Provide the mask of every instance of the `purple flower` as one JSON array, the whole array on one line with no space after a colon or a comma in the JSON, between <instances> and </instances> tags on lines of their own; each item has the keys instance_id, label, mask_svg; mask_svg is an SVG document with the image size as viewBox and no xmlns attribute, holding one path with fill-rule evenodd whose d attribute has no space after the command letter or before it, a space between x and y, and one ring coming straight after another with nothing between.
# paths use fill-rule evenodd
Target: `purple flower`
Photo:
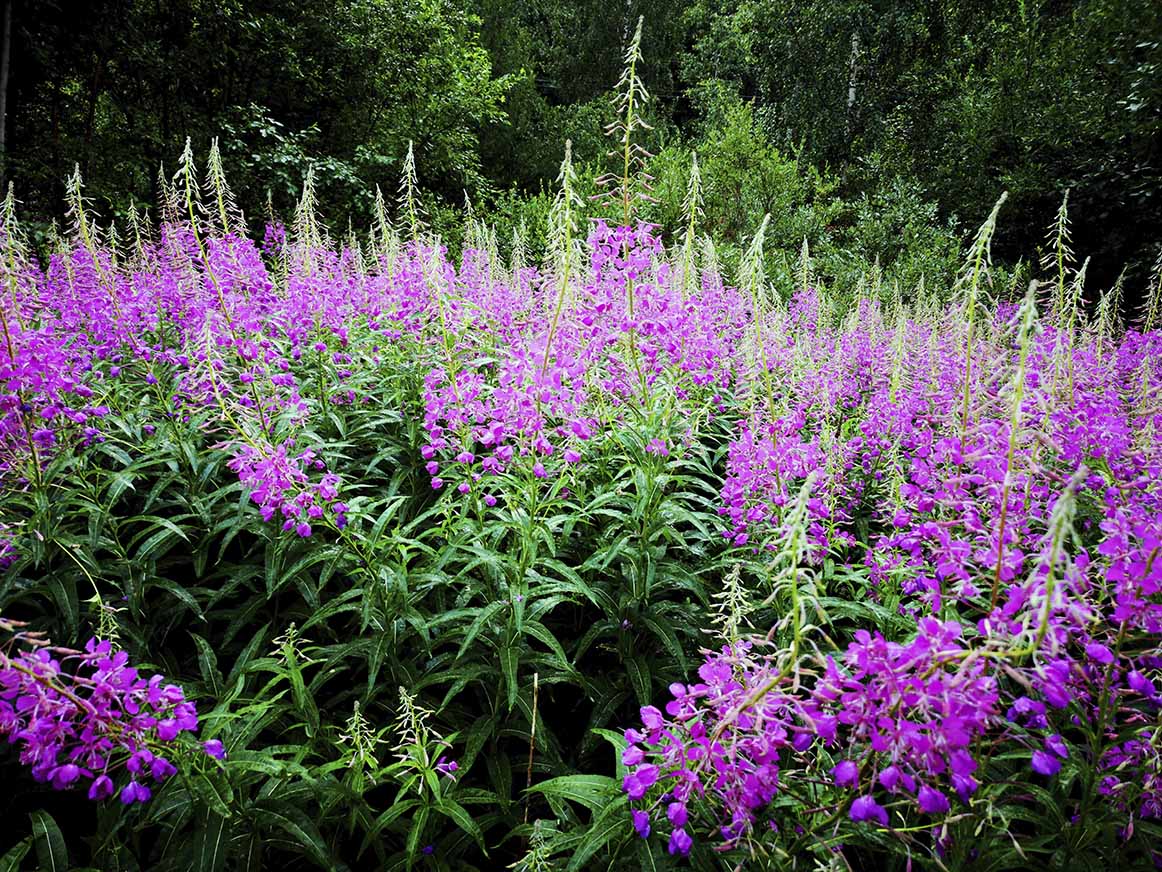
<instances>
[{"instance_id":1,"label":"purple flower","mask_svg":"<svg viewBox=\"0 0 1162 872\"><path fill-rule=\"evenodd\" d=\"M668 851L671 855L678 856L686 856L692 847L693 841L683 828L678 828L673 831L669 840Z\"/></svg>"},{"instance_id":2,"label":"purple flower","mask_svg":"<svg viewBox=\"0 0 1162 872\"><path fill-rule=\"evenodd\" d=\"M217 739L212 739L204 742L203 747L205 753L216 760L224 760L226 757L226 751L222 742Z\"/></svg>"},{"instance_id":3,"label":"purple flower","mask_svg":"<svg viewBox=\"0 0 1162 872\"><path fill-rule=\"evenodd\" d=\"M638 767L627 775L623 781L623 789L628 795L631 800L640 800L657 781L659 774L658 766L651 764L647 764Z\"/></svg>"},{"instance_id":4,"label":"purple flower","mask_svg":"<svg viewBox=\"0 0 1162 872\"><path fill-rule=\"evenodd\" d=\"M948 812L950 808L950 803L947 796L940 791L927 785L921 785L917 798L920 809L927 814L942 814Z\"/></svg>"},{"instance_id":5,"label":"purple flower","mask_svg":"<svg viewBox=\"0 0 1162 872\"><path fill-rule=\"evenodd\" d=\"M113 650L111 643L93 639L78 653L41 647L12 652L0 647L0 734L21 747L21 760L30 765L33 777L62 790L90 781L87 794L94 800L107 799L117 791L109 772L122 765L134 778L120 790L125 804L148 800L152 791L140 780L144 775L161 782L178 771L168 759L148 749L177 741L181 733L197 731L197 713L177 686L164 683L160 675L145 680L128 663L126 652ZM14 631L17 644L24 637L13 625L0 619L0 630Z\"/></svg>"},{"instance_id":6,"label":"purple flower","mask_svg":"<svg viewBox=\"0 0 1162 872\"><path fill-rule=\"evenodd\" d=\"M888 826L888 816L886 810L876 802L872 796L860 796L853 801L850 811L850 819L857 822L875 820L882 826Z\"/></svg>"},{"instance_id":7,"label":"purple flower","mask_svg":"<svg viewBox=\"0 0 1162 872\"><path fill-rule=\"evenodd\" d=\"M660 730L664 722L664 718L661 711L653 706L645 706L640 709L640 716L644 725L648 730L653 731Z\"/></svg>"},{"instance_id":8,"label":"purple flower","mask_svg":"<svg viewBox=\"0 0 1162 872\"><path fill-rule=\"evenodd\" d=\"M112 796L115 791L115 787L111 778L106 775L100 775L95 778L91 784L88 793L88 798L94 801L98 801L106 799Z\"/></svg>"},{"instance_id":9,"label":"purple flower","mask_svg":"<svg viewBox=\"0 0 1162 872\"><path fill-rule=\"evenodd\" d=\"M54 768L50 774L50 780L54 789L61 790L68 788L82 776L82 770L74 764L70 763Z\"/></svg>"},{"instance_id":10,"label":"purple flower","mask_svg":"<svg viewBox=\"0 0 1162 872\"><path fill-rule=\"evenodd\" d=\"M853 761L847 760L843 760L831 770L833 779L837 785L848 787L854 786L858 780L859 768Z\"/></svg>"},{"instance_id":11,"label":"purple flower","mask_svg":"<svg viewBox=\"0 0 1162 872\"><path fill-rule=\"evenodd\" d=\"M1132 691L1148 698L1153 699L1159 695L1154 682L1137 670L1133 670L1126 676L1127 685Z\"/></svg>"},{"instance_id":12,"label":"purple flower","mask_svg":"<svg viewBox=\"0 0 1162 872\"><path fill-rule=\"evenodd\" d=\"M131 781L123 787L120 794L120 799L123 804L130 805L136 802L146 802L151 798L152 794L150 788L136 781Z\"/></svg>"},{"instance_id":13,"label":"purple flower","mask_svg":"<svg viewBox=\"0 0 1162 872\"><path fill-rule=\"evenodd\" d=\"M1035 750L1032 755L1031 762L1032 769L1036 772L1043 775L1050 776L1055 774L1060 770L1062 765L1061 760L1057 757L1040 750Z\"/></svg>"},{"instance_id":14,"label":"purple flower","mask_svg":"<svg viewBox=\"0 0 1162 872\"><path fill-rule=\"evenodd\" d=\"M635 809L631 813L634 829L641 838L645 839L649 837L651 830L651 825L648 813L644 811Z\"/></svg>"},{"instance_id":15,"label":"purple flower","mask_svg":"<svg viewBox=\"0 0 1162 872\"><path fill-rule=\"evenodd\" d=\"M659 438L655 438L650 440L645 449L648 453L658 456L664 457L669 455L669 451L664 440Z\"/></svg>"},{"instance_id":16,"label":"purple flower","mask_svg":"<svg viewBox=\"0 0 1162 872\"><path fill-rule=\"evenodd\" d=\"M896 606L905 631L857 625L841 651L814 633L823 661L787 678L783 655L750 643L727 644L644 710L624 757L627 793L657 800L634 818L635 828L665 814L679 850L693 800L732 848L772 822L773 800L793 782L816 791L829 763L836 793L881 790L909 813L946 814L954 793L966 801L1028 735L1034 773L1054 775L1068 758L1098 774L1105 809L1128 839L1135 820L1162 818L1157 637L1162 633L1162 419L1153 400L1162 393L1162 331L1139 322L1123 330L1070 330L1053 310L1026 330L1013 306L977 307L978 330L963 330L964 309L896 316L868 293L842 319L815 288L798 288L786 304L764 311L762 350L751 296L708 270L676 271L655 227L592 222L588 256L551 327L541 315L557 302L558 277L527 267L504 279L484 252L466 250L459 264L425 241L368 264L350 250L311 249L272 223L261 245L229 232L200 232L174 219L130 258L116 258L108 246L65 245L40 265L6 228L6 315L0 378L0 473L18 490L59 453L84 459L104 437L105 395L139 394L146 405L115 403L136 421L163 421L166 438L225 431L229 466L261 518L291 535L347 525L348 507L315 442L331 405L377 416L386 397L419 407L419 454L438 501L476 492L492 508L529 472L550 499L571 499L555 477L606 475L608 454L638 436L635 414L664 391L668 423L686 429L647 440L643 453L666 458L670 444L697 443L705 420L728 434L718 497L720 550L743 549L758 562L788 561L797 569L865 579L869 601ZM40 783L138 802L176 769L168 743L192 744L197 714L175 686L142 677L110 645L99 651L0 653L0 731ZM1061 737L1097 716L1109 732L1099 757ZM30 528L0 525L0 570L12 564ZM856 799L851 816L886 826L887 814L870 795ZM397 372L395 354L421 367L419 385ZM644 619L619 614L623 637ZM326 455L350 464L340 441ZM951 845L944 833L933 838L938 853Z\"/></svg>"},{"instance_id":17,"label":"purple flower","mask_svg":"<svg viewBox=\"0 0 1162 872\"><path fill-rule=\"evenodd\" d=\"M1068 758L1069 754L1068 748L1063 739L1060 735L1055 734L1048 737L1045 743L1047 748L1062 759Z\"/></svg>"},{"instance_id":18,"label":"purple flower","mask_svg":"<svg viewBox=\"0 0 1162 872\"><path fill-rule=\"evenodd\" d=\"M1086 655L1092 660L1103 665L1108 665L1114 663L1114 656L1107 646L1094 642L1091 642L1085 646Z\"/></svg>"},{"instance_id":19,"label":"purple flower","mask_svg":"<svg viewBox=\"0 0 1162 872\"><path fill-rule=\"evenodd\" d=\"M163 781L177 772L176 767L166 759L160 756L155 756L150 762L150 775L158 782Z\"/></svg>"},{"instance_id":20,"label":"purple flower","mask_svg":"<svg viewBox=\"0 0 1162 872\"><path fill-rule=\"evenodd\" d=\"M269 522L279 515L284 519L283 528L305 538L311 535L310 524L303 518L321 518L328 503L336 516L336 523L341 529L345 524L346 505L337 502L340 480L334 473L325 473L319 481L312 483L310 470L326 468L313 451L293 452L294 442L289 439L278 445L264 442L234 446L235 456L227 465L237 473L241 482L250 492L250 498L259 508L262 518Z\"/></svg>"}]
</instances>

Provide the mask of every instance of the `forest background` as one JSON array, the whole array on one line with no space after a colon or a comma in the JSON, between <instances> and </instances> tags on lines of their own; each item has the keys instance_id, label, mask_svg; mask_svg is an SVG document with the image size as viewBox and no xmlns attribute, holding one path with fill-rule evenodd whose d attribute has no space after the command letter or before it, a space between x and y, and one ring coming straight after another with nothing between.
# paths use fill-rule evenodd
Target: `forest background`
<instances>
[{"instance_id":1,"label":"forest background","mask_svg":"<svg viewBox=\"0 0 1162 872\"><path fill-rule=\"evenodd\" d=\"M65 180L78 165L96 209L107 221L156 204L159 167L170 174L188 136L199 155L218 137L230 181L256 231L269 216L290 214L309 166L315 166L322 208L337 233L369 226L377 187L395 188L411 140L434 226L455 250L465 203L498 225L502 246L518 239L535 251L544 231L552 184L568 137L588 185L602 172L609 141L603 135L627 37L644 16L644 79L654 98L647 108L656 202L644 213L666 232L676 229L693 151L703 167L709 233L722 244L742 243L770 211L770 256L790 263L804 237L818 254L820 273L837 286L875 261L904 287L955 269L958 246L1005 189L1011 193L994 247L1001 261L1037 250L1067 188L1075 249L1091 256L1087 279L1100 289L1126 270L1131 307L1157 256L1162 205L1162 4L1131 0L633 0L615 6L595 0L30 0L4 0L0 87L0 176L13 184L44 245L63 206Z\"/></svg>"}]
</instances>

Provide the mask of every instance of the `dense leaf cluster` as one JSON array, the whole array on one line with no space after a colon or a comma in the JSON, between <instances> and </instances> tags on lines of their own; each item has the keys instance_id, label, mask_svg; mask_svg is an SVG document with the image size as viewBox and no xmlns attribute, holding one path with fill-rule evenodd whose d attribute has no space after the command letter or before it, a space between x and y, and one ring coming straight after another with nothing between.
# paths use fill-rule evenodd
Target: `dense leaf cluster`
<instances>
[{"instance_id":1,"label":"dense leaf cluster","mask_svg":"<svg viewBox=\"0 0 1162 872\"><path fill-rule=\"evenodd\" d=\"M964 232L1004 188L1012 192L1011 218L998 237L998 254L1013 261L1033 253L1042 216L1072 187L1078 240L1095 257L1090 277L1107 286L1127 264L1136 283L1144 282L1157 246L1148 228L1159 222L1162 98L1162 15L1155 4L1124 0L1070 3L829 0L635 0L613 8L593 0L352 0L294 3L188 0L5 0L12 14L3 180L13 179L36 217L53 215L64 177L79 163L105 213L124 217L129 205L156 202L156 170L191 136L200 150L220 136L247 215L259 225L270 199L278 212L295 202L308 165L317 165L328 215L363 226L372 215L374 186L399 176L410 139L416 143L434 213L450 242L460 242L452 212L470 201L507 224L514 200L534 199L553 179L565 138L573 139L578 164L600 175L608 146L599 131L612 119L607 96L622 67L623 48L640 16L646 18L638 73L656 97L646 116L655 129L647 145L663 159L650 171L661 180L668 164L663 150L716 150L735 141L730 170L721 172L722 198L707 205L711 220L746 236L767 211L783 221L775 202L796 185L763 155L776 149L829 176L848 208L817 213L819 226L847 226L857 209L913 191L905 205L932 202ZM877 239L868 259L892 260L898 239ZM754 125L742 123L737 103L753 107ZM771 193L737 189L740 177Z\"/></svg>"}]
</instances>

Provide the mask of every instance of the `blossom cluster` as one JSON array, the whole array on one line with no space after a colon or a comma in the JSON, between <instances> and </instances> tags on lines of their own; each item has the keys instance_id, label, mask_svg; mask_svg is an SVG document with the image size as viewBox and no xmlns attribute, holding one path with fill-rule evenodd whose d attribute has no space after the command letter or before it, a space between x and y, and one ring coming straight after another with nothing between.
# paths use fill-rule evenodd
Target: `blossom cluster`
<instances>
[{"instance_id":1,"label":"blossom cluster","mask_svg":"<svg viewBox=\"0 0 1162 872\"><path fill-rule=\"evenodd\" d=\"M1159 816L1158 755L1151 726L1159 713L1157 636L1162 504L1162 418L1154 398L1162 385L1162 335L1129 330L1120 340L1090 329L1074 332L1052 313L1029 319L1030 309L998 306L983 338L957 329L961 312L948 308L940 318L885 317L882 304L865 299L843 324L827 327L818 295L808 289L765 317L767 386L749 376L760 401L737 425L721 493L724 537L746 552L778 551L789 506L809 475L814 481L802 531L811 543L804 564L843 563L866 580L867 598L897 611L911 629L896 641L875 630L854 628L845 655L823 653L787 666L785 651L764 660L737 646L707 655L697 686L674 686L666 717L652 706L641 709L643 729L630 729L625 790L635 803L634 824L643 837L658 827L663 811L694 796L717 817L721 839L730 847L765 832L810 824L779 820L772 799L782 790L801 797L826 782L849 821L890 827L894 814L938 821L1012 771L984 772L1016 756L1026 759L1024 778L1055 778L1067 762L1099 772L1102 791L1129 822ZM684 854L692 844L685 811L670 827L670 851ZM726 683L715 692L707 678L718 669Z\"/></svg>"},{"instance_id":2,"label":"blossom cluster","mask_svg":"<svg viewBox=\"0 0 1162 872\"><path fill-rule=\"evenodd\" d=\"M737 292L710 279L697 289L682 289L668 264L658 262L664 252L652 227L614 228L598 220L590 234L591 270L576 287L562 287L549 276L539 285L532 303L506 310L523 316L519 321L488 308L508 304L507 296L471 294L474 305L487 314L493 329L459 336L458 355L431 368L424 381L425 426L429 437L423 451L434 489L452 481L462 495L476 491L478 482L508 470L516 458L524 458L536 477L543 478L579 463L592 454L592 439L623 425L626 405L641 406L655 393L666 395L689 417L733 383L739 362L743 302ZM649 453L661 454L657 436L647 440ZM627 290L631 287L635 302L631 318Z\"/></svg>"},{"instance_id":3,"label":"blossom cluster","mask_svg":"<svg viewBox=\"0 0 1162 872\"><path fill-rule=\"evenodd\" d=\"M149 435L163 425L213 435L262 519L302 538L345 525L356 477L337 467L351 443L335 410L366 406L417 428L415 468L446 505L494 508L515 479L534 491L599 468L605 451L638 445L642 464L675 464L707 425L723 436L725 461L716 504L726 551L756 563L771 560L806 481L799 569L844 579L870 612L899 619L894 628L841 622L790 655L737 639L707 656L694 683L674 686L666 709L645 706L624 758L639 833L665 826L673 854L689 852L707 804L727 845L752 837L783 790L828 791L850 821L890 826L893 814L939 818L990 786L982 770L1019 755L1025 778L1055 778L1068 761L1100 770L1102 789L1131 816L1156 816L1160 807L1156 731L1162 621L1162 331L1110 328L1063 311L1057 298L985 306L868 286L846 312L820 288L800 287L784 302L762 283L744 293L723 280L712 257L698 263L664 244L658 227L592 222L584 258L532 268L518 248L507 265L487 239L455 261L430 237L334 246L306 219L294 231L272 224L261 245L226 228L196 227L173 217L131 251L80 237L57 248L43 267L17 243L18 229L2 227L10 257L0 259L9 293L0 304L0 480L14 489L33 484L53 456L97 443L111 415ZM0 565L20 551L19 525L0 526Z\"/></svg>"},{"instance_id":4,"label":"blossom cluster","mask_svg":"<svg viewBox=\"0 0 1162 872\"><path fill-rule=\"evenodd\" d=\"M178 772L167 749L179 749L181 736L198 732L196 707L186 699L181 688L156 675L146 678L129 664L128 655L105 640L90 639L83 651L66 651L39 643L15 651L0 651L0 733L19 749L19 760L30 768L33 778L60 790L88 784L88 798L99 801L117 794L125 805L150 800L154 786ZM221 743L213 739L203 746L204 752L219 759L225 755ZM18 631L14 641L37 642L31 635ZM2 622L5 630L17 630L11 622Z\"/></svg>"},{"instance_id":5,"label":"blossom cluster","mask_svg":"<svg viewBox=\"0 0 1162 872\"><path fill-rule=\"evenodd\" d=\"M281 516L283 530L293 530L300 538L312 535L312 522L329 520L340 530L346 525L347 505L338 499L340 479L336 474L325 472L318 481L312 480L309 471L326 470L325 464L311 449L293 455L293 442L289 441L278 445L243 443L227 465L235 472L266 522Z\"/></svg>"},{"instance_id":6,"label":"blossom cluster","mask_svg":"<svg viewBox=\"0 0 1162 872\"><path fill-rule=\"evenodd\" d=\"M689 797L713 795L722 813L721 835L730 844L750 835L758 818L780 788L780 775L807 770L813 757L836 761L829 769L830 782L853 793L851 819L889 822L876 794L909 797L925 814L941 814L950 810L949 790L966 801L978 787L972 744L1000 719L998 684L982 659L972 660L961 643L959 624L926 618L909 645L887 642L882 635L859 630L840 667L830 656L810 688L745 642L729 646L709 657L699 670L700 683L673 686L665 717L657 708L646 707L640 712L645 730L627 730L628 749L622 760L630 769L623 786L631 799L641 801L660 780L664 785L656 805L664 804L670 823L680 828L670 811L681 805L683 822ZM638 833L649 835L649 811L639 810ZM671 838L671 849L691 844L684 833Z\"/></svg>"}]
</instances>

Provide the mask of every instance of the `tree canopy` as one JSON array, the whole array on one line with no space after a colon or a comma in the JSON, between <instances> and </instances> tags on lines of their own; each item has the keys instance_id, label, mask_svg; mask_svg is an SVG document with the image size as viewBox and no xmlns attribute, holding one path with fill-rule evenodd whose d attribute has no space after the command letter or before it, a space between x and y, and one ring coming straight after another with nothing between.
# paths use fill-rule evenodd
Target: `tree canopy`
<instances>
[{"instance_id":1,"label":"tree canopy","mask_svg":"<svg viewBox=\"0 0 1162 872\"><path fill-rule=\"evenodd\" d=\"M1108 284L1125 265L1143 275L1154 259L1162 207L1162 7L1131 0L964 2L929 0L636 0L615 6L586 0L302 0L7 0L12 20L4 172L31 213L47 218L59 212L64 180L78 164L90 194L107 216L123 215L131 202L154 203L158 166L173 162L188 136L197 150L218 137L247 215L260 218L268 206L285 213L297 197L307 165L316 165L324 210L335 222L367 221L377 186L395 187L409 141L414 141L422 185L434 201L454 206L536 194L555 176L567 137L581 165L600 161L608 144L601 135L626 41L640 15L646 22L641 76L651 90L652 145L701 146L738 103L748 103L763 142L835 176L844 196L872 196L903 178L962 229L980 220L1003 189L1012 193L997 240L1000 256L1036 245L1065 190L1070 189L1076 246L1094 256L1090 276Z\"/></svg>"}]
</instances>

